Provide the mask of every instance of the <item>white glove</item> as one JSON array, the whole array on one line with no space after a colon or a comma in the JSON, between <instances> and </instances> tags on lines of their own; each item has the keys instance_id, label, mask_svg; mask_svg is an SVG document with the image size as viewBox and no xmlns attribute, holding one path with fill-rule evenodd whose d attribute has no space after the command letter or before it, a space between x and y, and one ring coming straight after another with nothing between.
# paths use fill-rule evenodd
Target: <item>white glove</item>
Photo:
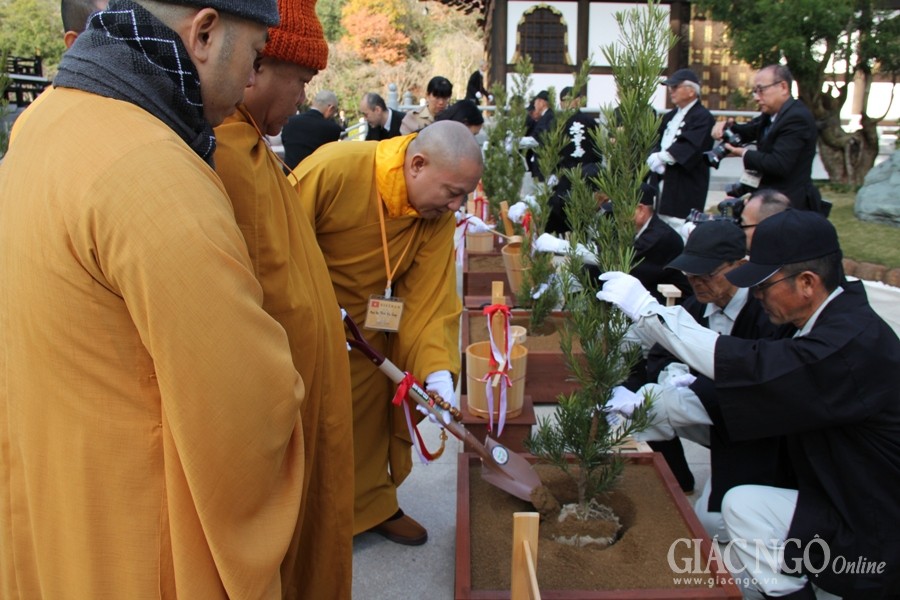
<instances>
[{"instance_id":1,"label":"white glove","mask_svg":"<svg viewBox=\"0 0 900 600\"><path fill-rule=\"evenodd\" d=\"M557 254L566 254L570 248L570 243L566 240L557 238L551 234L547 233L543 233L534 241L533 246L534 250L538 252L547 252Z\"/></svg>"},{"instance_id":2,"label":"white glove","mask_svg":"<svg viewBox=\"0 0 900 600\"><path fill-rule=\"evenodd\" d=\"M624 425L622 421L622 417L630 418L636 408L642 405L644 401L644 396L635 393L622 386L616 386L613 390L612 396L602 408L606 413L607 421L611 427L616 428Z\"/></svg>"},{"instance_id":3,"label":"white glove","mask_svg":"<svg viewBox=\"0 0 900 600\"><path fill-rule=\"evenodd\" d=\"M659 155L659 153L653 153L647 158L646 162L650 170L661 175L664 174L666 164Z\"/></svg>"},{"instance_id":4,"label":"white glove","mask_svg":"<svg viewBox=\"0 0 900 600\"><path fill-rule=\"evenodd\" d=\"M597 266L600 263L596 255L593 251L588 249L584 244L578 243L575 250L575 254L582 259L585 264Z\"/></svg>"},{"instance_id":5,"label":"white glove","mask_svg":"<svg viewBox=\"0 0 900 600\"><path fill-rule=\"evenodd\" d=\"M496 226L496 224L487 224L481 219L473 215L470 215L464 218L468 221L468 232L475 233L492 232Z\"/></svg>"},{"instance_id":6,"label":"white glove","mask_svg":"<svg viewBox=\"0 0 900 600\"><path fill-rule=\"evenodd\" d=\"M525 214L530 209L529 205L524 202L520 201L509 207L508 212L508 216L510 220L517 224L521 224Z\"/></svg>"},{"instance_id":7,"label":"white glove","mask_svg":"<svg viewBox=\"0 0 900 600\"><path fill-rule=\"evenodd\" d=\"M635 409L643 404L644 400L644 396L631 391L623 386L616 386L612 391L612 395L605 405L604 409L608 412L615 412L628 417L632 415Z\"/></svg>"},{"instance_id":8,"label":"white glove","mask_svg":"<svg viewBox=\"0 0 900 600\"><path fill-rule=\"evenodd\" d=\"M696 229L697 224L690 221L685 221L685 223L680 227L678 231L683 240L686 242L691 233Z\"/></svg>"},{"instance_id":9,"label":"white glove","mask_svg":"<svg viewBox=\"0 0 900 600\"><path fill-rule=\"evenodd\" d=\"M634 321L647 314L648 310L659 304L635 277L625 273L616 271L602 273L598 279L605 282L601 290L595 295L599 300L608 302L615 305Z\"/></svg>"},{"instance_id":10,"label":"white glove","mask_svg":"<svg viewBox=\"0 0 900 600\"><path fill-rule=\"evenodd\" d=\"M559 181L558 176L557 178L556 174L552 174L546 179L546 184L548 188L555 188Z\"/></svg>"},{"instance_id":11,"label":"white glove","mask_svg":"<svg viewBox=\"0 0 900 600\"><path fill-rule=\"evenodd\" d=\"M425 382L425 390L434 392L453 407L458 408L458 401L455 394L455 388L451 374L448 370L442 370L431 373L427 376ZM441 415L445 424L450 424L453 415L448 411L441 411ZM421 406L417 406L417 409L427 415L432 422L436 422L435 418L428 410Z\"/></svg>"},{"instance_id":12,"label":"white glove","mask_svg":"<svg viewBox=\"0 0 900 600\"><path fill-rule=\"evenodd\" d=\"M519 148L535 148L539 146L538 141L534 137L530 136L523 136L519 141Z\"/></svg>"}]
</instances>

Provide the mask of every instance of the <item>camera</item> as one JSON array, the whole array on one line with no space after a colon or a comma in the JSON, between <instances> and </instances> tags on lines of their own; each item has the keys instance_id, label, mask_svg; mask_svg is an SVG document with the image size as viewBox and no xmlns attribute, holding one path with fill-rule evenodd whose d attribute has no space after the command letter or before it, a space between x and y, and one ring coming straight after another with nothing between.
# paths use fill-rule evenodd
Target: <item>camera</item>
<instances>
[{"instance_id":1,"label":"camera","mask_svg":"<svg viewBox=\"0 0 900 600\"><path fill-rule=\"evenodd\" d=\"M737 198L728 198L720 202L717 206L721 217L725 219L729 219L739 224L744 205L744 199L739 197Z\"/></svg>"},{"instance_id":2,"label":"camera","mask_svg":"<svg viewBox=\"0 0 900 600\"><path fill-rule=\"evenodd\" d=\"M741 145L742 141L740 136L732 131L729 127L723 131L723 138L715 144L711 150L703 153L706 164L718 170L722 159L730 152L725 147L726 143L736 146Z\"/></svg>"},{"instance_id":3,"label":"camera","mask_svg":"<svg viewBox=\"0 0 900 600\"><path fill-rule=\"evenodd\" d=\"M718 203L717 208L720 214L714 215L700 211L696 209L692 209L686 220L691 223L698 224L708 221L730 221L736 224L740 224L740 219L744 204L743 198L728 198Z\"/></svg>"},{"instance_id":4,"label":"camera","mask_svg":"<svg viewBox=\"0 0 900 600\"><path fill-rule=\"evenodd\" d=\"M737 182L727 185L724 191L726 195L731 198L738 198L754 191L755 188L749 186L741 182Z\"/></svg>"}]
</instances>

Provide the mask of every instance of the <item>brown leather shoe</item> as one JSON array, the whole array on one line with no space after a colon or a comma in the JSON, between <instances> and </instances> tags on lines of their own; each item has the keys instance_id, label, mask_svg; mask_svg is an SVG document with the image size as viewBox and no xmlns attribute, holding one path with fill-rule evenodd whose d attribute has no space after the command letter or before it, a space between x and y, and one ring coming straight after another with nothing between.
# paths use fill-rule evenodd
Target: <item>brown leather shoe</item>
<instances>
[{"instance_id":1,"label":"brown leather shoe","mask_svg":"<svg viewBox=\"0 0 900 600\"><path fill-rule=\"evenodd\" d=\"M404 514L402 510L398 510L398 513L382 523L368 530L369 532L376 533L396 543L406 545L415 546L424 544L428 540L427 530L412 518Z\"/></svg>"}]
</instances>

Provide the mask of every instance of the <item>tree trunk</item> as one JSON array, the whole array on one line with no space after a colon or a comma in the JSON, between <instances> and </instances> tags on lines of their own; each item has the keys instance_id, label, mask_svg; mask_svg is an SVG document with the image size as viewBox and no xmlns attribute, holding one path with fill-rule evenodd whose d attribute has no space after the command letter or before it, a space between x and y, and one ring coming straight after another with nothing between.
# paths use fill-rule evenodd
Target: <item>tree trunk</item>
<instances>
[{"instance_id":1,"label":"tree trunk","mask_svg":"<svg viewBox=\"0 0 900 600\"><path fill-rule=\"evenodd\" d=\"M850 133L844 132L839 122L835 125L827 122L825 129L820 132L819 143L819 156L829 176L830 182L857 186L862 184L867 173L873 166L879 151L877 132L873 122L857 131Z\"/></svg>"}]
</instances>

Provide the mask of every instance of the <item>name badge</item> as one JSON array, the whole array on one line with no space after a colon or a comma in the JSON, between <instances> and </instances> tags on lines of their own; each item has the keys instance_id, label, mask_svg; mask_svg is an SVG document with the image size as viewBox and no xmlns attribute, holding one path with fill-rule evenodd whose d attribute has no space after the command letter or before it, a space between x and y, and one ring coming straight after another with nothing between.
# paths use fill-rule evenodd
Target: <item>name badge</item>
<instances>
[{"instance_id":1,"label":"name badge","mask_svg":"<svg viewBox=\"0 0 900 600\"><path fill-rule=\"evenodd\" d=\"M761 176L758 172L754 171L745 170L739 180L742 184L755 189L759 187L761 180Z\"/></svg>"},{"instance_id":2,"label":"name badge","mask_svg":"<svg viewBox=\"0 0 900 600\"><path fill-rule=\"evenodd\" d=\"M399 329L400 321L403 309L403 300L395 297L376 296L374 295L369 298L364 326L365 329L393 332L397 332Z\"/></svg>"}]
</instances>

